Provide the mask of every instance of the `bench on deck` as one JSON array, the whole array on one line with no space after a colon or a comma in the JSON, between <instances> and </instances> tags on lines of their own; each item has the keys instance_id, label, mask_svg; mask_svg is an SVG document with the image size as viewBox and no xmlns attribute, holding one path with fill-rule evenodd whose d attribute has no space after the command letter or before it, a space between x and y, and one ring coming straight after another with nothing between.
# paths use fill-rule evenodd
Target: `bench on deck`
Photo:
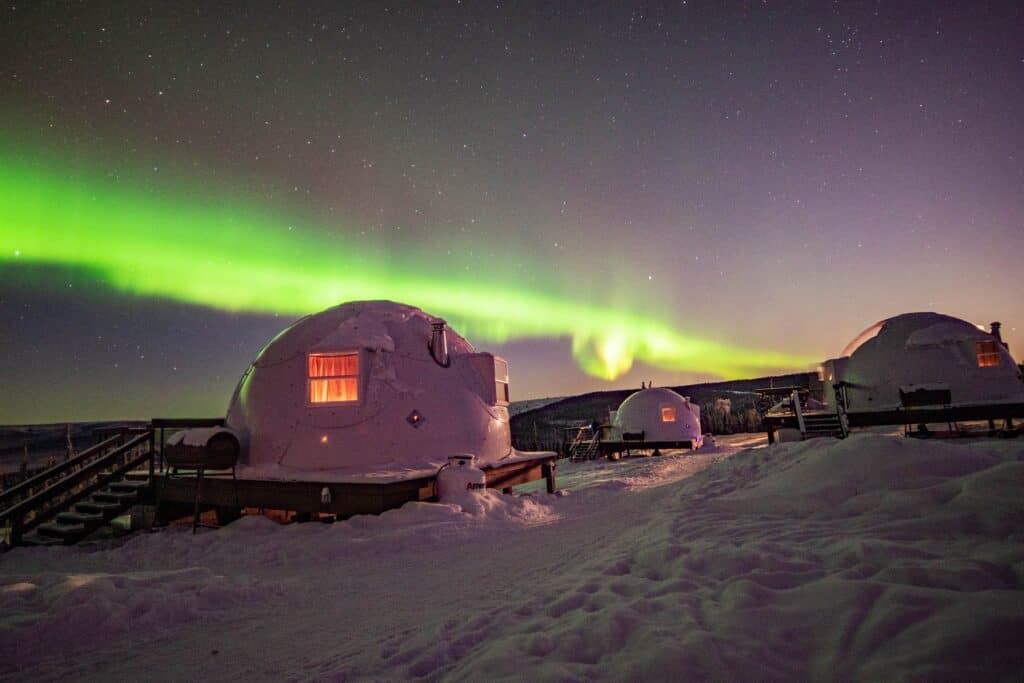
<instances>
[{"instance_id":1,"label":"bench on deck","mask_svg":"<svg viewBox=\"0 0 1024 683\"><path fill-rule=\"evenodd\" d=\"M928 385L910 385L906 387L900 387L899 392L902 409L929 408L939 407L946 408L950 407L952 403L951 390L946 384L930 384ZM907 423L905 427L905 435L924 437L931 435L924 423L918 424L916 431L911 429L911 424ZM948 431L951 435L959 432L955 422L947 422Z\"/></svg>"},{"instance_id":2,"label":"bench on deck","mask_svg":"<svg viewBox=\"0 0 1024 683\"><path fill-rule=\"evenodd\" d=\"M924 386L914 389L908 389L901 387L899 391L902 408L911 408L935 406L941 406L945 407L951 405L952 401L951 396L951 390L947 387L937 387Z\"/></svg>"}]
</instances>

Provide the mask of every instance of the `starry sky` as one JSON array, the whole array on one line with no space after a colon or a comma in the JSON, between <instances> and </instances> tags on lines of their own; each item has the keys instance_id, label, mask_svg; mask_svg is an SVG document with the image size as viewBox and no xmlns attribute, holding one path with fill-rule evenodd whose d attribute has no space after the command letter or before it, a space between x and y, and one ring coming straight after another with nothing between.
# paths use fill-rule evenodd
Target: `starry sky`
<instances>
[{"instance_id":1,"label":"starry sky","mask_svg":"<svg viewBox=\"0 0 1024 683\"><path fill-rule=\"evenodd\" d=\"M86 193L159 207L176 220L206 207L232 206L237 241L283 246L293 275L308 265L295 243L332 257L369 298L411 277L500 302L528 295L539 311L567 301L614 325L653 320L680 337L722 344L720 356L779 358L755 364L765 371L799 369L836 354L864 327L901 311L934 310L983 324L1000 319L1012 352L1024 349L1024 135L1024 10L1019 3L748 2L608 3L213 3L7 2L0 10L0 163L0 179L20 166L44 169L40 186L55 178ZM17 198L0 211L0 423L222 414L238 377L263 344L298 316L302 304L252 306L125 285L83 258L35 259L20 243L66 244L69 229L56 194L38 193L54 205L47 221L19 224ZM671 363L642 352L612 380L595 372L576 349L572 324L530 327L517 319L498 334L478 310L459 327L477 346L509 358L513 400L654 382L675 385L722 376L719 364ZM110 226L134 218L133 233L89 233L96 251L176 273L182 283L197 282L196 254L234 252L225 232L204 236L202 221L176 233L111 203ZM164 264L142 260L145 245L167 256ZM238 290L270 290L257 274ZM18 197L35 193L21 174Z\"/></svg>"}]
</instances>

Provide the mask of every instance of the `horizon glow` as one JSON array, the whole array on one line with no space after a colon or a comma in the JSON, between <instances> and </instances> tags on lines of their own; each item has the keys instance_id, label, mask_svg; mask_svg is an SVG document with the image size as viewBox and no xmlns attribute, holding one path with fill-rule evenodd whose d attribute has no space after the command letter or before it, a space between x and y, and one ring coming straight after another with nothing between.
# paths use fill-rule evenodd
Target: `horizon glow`
<instances>
[{"instance_id":1,"label":"horizon glow","mask_svg":"<svg viewBox=\"0 0 1024 683\"><path fill-rule=\"evenodd\" d=\"M366 299L393 299L445 317L466 338L498 343L527 338L571 338L573 357L586 373L609 381L622 375L638 360L659 368L712 374L727 379L808 368L815 359L781 352L744 348L686 334L669 322L648 315L571 300L556 292L543 291L504 281L485 284L447 276L442 270L412 263L388 263L369 247L356 249L316 226L302 225L248 199L217 202L184 194L160 194L92 174L26 161L28 154L13 154L7 149L0 151L0 264L69 265L87 270L96 280L126 294L161 298L233 312L308 314L345 302Z\"/></svg>"}]
</instances>

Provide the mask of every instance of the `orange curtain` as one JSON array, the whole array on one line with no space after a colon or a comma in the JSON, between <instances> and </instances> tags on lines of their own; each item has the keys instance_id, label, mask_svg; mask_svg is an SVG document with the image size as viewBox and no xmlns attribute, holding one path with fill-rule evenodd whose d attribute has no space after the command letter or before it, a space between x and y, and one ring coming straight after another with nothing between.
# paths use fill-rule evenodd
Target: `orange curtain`
<instances>
[{"instance_id":1,"label":"orange curtain","mask_svg":"<svg viewBox=\"0 0 1024 683\"><path fill-rule=\"evenodd\" d=\"M358 375L358 353L351 354L319 355L309 355L308 360L309 377L333 377Z\"/></svg>"},{"instance_id":2,"label":"orange curtain","mask_svg":"<svg viewBox=\"0 0 1024 683\"><path fill-rule=\"evenodd\" d=\"M329 403L354 401L358 400L358 381L356 377L347 377L345 378L319 379L311 379L309 383L310 397L310 403Z\"/></svg>"}]
</instances>

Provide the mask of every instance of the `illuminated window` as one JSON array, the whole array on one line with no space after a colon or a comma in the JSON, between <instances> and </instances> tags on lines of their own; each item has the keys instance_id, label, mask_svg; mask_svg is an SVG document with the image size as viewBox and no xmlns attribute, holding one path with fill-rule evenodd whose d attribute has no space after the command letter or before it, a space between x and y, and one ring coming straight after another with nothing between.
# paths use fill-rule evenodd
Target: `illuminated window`
<instances>
[{"instance_id":1,"label":"illuminated window","mask_svg":"<svg viewBox=\"0 0 1024 683\"><path fill-rule=\"evenodd\" d=\"M508 366L507 361L496 357L494 361L495 391L496 401L498 405L508 404L510 399L509 388Z\"/></svg>"},{"instance_id":2,"label":"illuminated window","mask_svg":"<svg viewBox=\"0 0 1024 683\"><path fill-rule=\"evenodd\" d=\"M358 401L358 384L359 364L358 353L347 353L345 354L309 354L308 359L308 372L309 402L313 404L351 402Z\"/></svg>"},{"instance_id":3,"label":"illuminated window","mask_svg":"<svg viewBox=\"0 0 1024 683\"><path fill-rule=\"evenodd\" d=\"M976 342L976 348L978 364L979 367L991 367L1000 365L999 341L991 340Z\"/></svg>"},{"instance_id":4,"label":"illuminated window","mask_svg":"<svg viewBox=\"0 0 1024 683\"><path fill-rule=\"evenodd\" d=\"M661 406L661 418L663 422L676 422L676 415L675 408L670 406Z\"/></svg>"}]
</instances>

